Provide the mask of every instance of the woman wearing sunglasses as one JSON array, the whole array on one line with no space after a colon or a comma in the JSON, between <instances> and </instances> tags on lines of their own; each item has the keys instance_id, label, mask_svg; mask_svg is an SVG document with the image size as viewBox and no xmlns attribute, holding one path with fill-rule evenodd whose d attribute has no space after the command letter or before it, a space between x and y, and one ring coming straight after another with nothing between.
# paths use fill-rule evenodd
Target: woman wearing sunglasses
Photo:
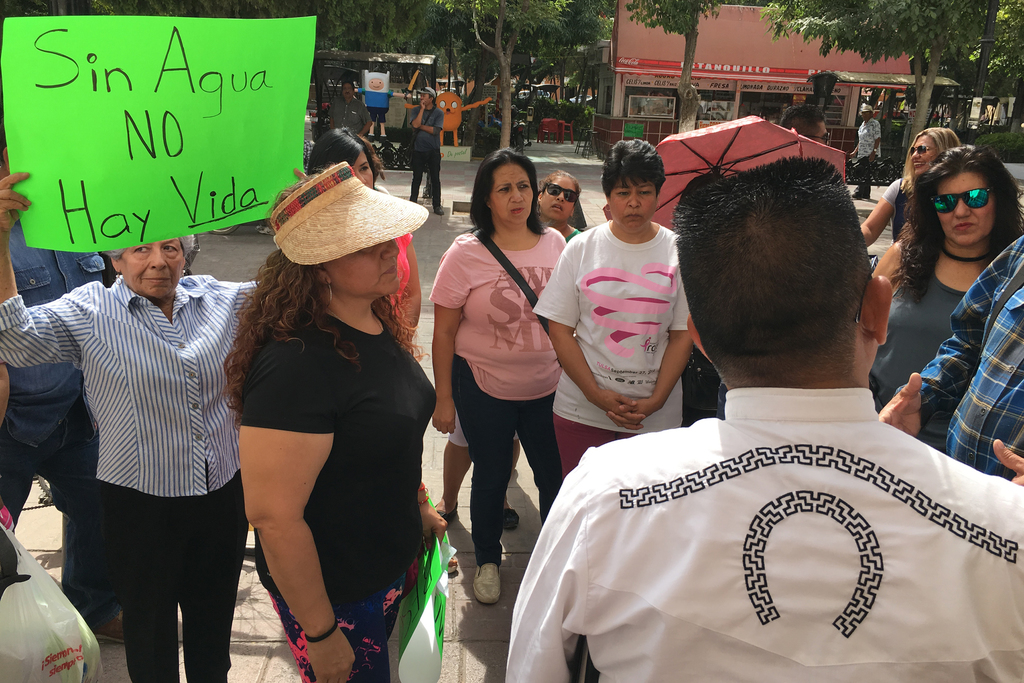
<instances>
[{"instance_id":1,"label":"woman wearing sunglasses","mask_svg":"<svg viewBox=\"0 0 1024 683\"><path fill-rule=\"evenodd\" d=\"M918 178L908 208L908 219L899 240L886 252L874 273L890 278L894 292L886 342L879 350L871 372L872 387L878 408L885 406L910 375L924 367L951 333L949 317L973 282L1001 251L1024 233L1024 215L1019 208L1017 183L991 148L963 146L946 151ZM944 453L950 414L937 412L922 429L918 438Z\"/></svg>"},{"instance_id":2,"label":"woman wearing sunglasses","mask_svg":"<svg viewBox=\"0 0 1024 683\"><path fill-rule=\"evenodd\" d=\"M683 406L680 379L693 345L687 331L688 308L679 277L675 237L669 229L652 222L665 173L661 158L648 142L632 140L615 143L604 163L601 180L612 221L592 228L567 244L536 307L537 314L548 318L551 340L563 369L554 400L554 423L564 478L575 467L586 449L641 432L652 432L680 426Z\"/></svg>"},{"instance_id":3,"label":"woman wearing sunglasses","mask_svg":"<svg viewBox=\"0 0 1024 683\"><path fill-rule=\"evenodd\" d=\"M935 160L942 152L960 145L959 139L953 131L943 128L932 128L918 134L908 151L902 178L895 181L886 189L880 201L862 225L861 228L868 246L874 243L887 225L892 221L892 240L896 241L904 224L906 205L912 193L915 179L928 169Z\"/></svg>"},{"instance_id":4,"label":"woman wearing sunglasses","mask_svg":"<svg viewBox=\"0 0 1024 683\"><path fill-rule=\"evenodd\" d=\"M560 170L548 175L542 182L540 187L541 191L538 200L538 206L542 223L560 232L567 242L582 233L568 223L574 212L580 193L580 186L578 182L572 175Z\"/></svg>"}]
</instances>

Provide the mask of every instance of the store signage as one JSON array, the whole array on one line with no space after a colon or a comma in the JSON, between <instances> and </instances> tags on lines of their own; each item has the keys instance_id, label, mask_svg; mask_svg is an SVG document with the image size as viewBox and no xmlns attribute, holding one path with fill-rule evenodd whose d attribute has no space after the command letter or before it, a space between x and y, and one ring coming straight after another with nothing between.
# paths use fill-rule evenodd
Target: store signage
<instances>
[{"instance_id":1,"label":"store signage","mask_svg":"<svg viewBox=\"0 0 1024 683\"><path fill-rule=\"evenodd\" d=\"M649 75L629 74L624 76L623 83L626 87L648 87L677 89L679 80L677 77L662 77ZM691 84L698 90L736 91L736 81L732 80L704 78L691 78Z\"/></svg>"},{"instance_id":2,"label":"store signage","mask_svg":"<svg viewBox=\"0 0 1024 683\"><path fill-rule=\"evenodd\" d=\"M709 71L735 73L772 74L781 74L812 75L821 71L814 69L800 69L771 67L765 66L707 63L699 62L694 64L693 71Z\"/></svg>"},{"instance_id":3,"label":"store signage","mask_svg":"<svg viewBox=\"0 0 1024 683\"><path fill-rule=\"evenodd\" d=\"M625 123L623 127L623 138L642 138L644 134L644 125L641 123Z\"/></svg>"},{"instance_id":4,"label":"store signage","mask_svg":"<svg viewBox=\"0 0 1024 683\"><path fill-rule=\"evenodd\" d=\"M700 78L702 79L691 78L691 82L694 87L699 90L730 91L736 91L737 81L718 79L720 80Z\"/></svg>"},{"instance_id":5,"label":"store signage","mask_svg":"<svg viewBox=\"0 0 1024 683\"><path fill-rule=\"evenodd\" d=\"M662 77L647 75L626 75L624 78L624 85L628 87L634 87L638 86L643 87L671 88L675 89L680 79L672 77Z\"/></svg>"},{"instance_id":6,"label":"store signage","mask_svg":"<svg viewBox=\"0 0 1024 683\"><path fill-rule=\"evenodd\" d=\"M740 84L741 92L791 93L813 93L813 86L810 84L793 84L781 83L759 82L744 82Z\"/></svg>"}]
</instances>

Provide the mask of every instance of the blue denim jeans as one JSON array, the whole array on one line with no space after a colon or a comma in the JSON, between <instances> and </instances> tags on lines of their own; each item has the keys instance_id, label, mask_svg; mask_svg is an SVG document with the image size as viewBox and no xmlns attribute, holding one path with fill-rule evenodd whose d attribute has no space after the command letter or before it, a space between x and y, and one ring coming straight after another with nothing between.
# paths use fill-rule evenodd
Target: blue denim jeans
<instances>
[{"instance_id":1,"label":"blue denim jeans","mask_svg":"<svg viewBox=\"0 0 1024 683\"><path fill-rule=\"evenodd\" d=\"M50 483L55 507L68 518L65 542L65 556L61 582L63 591L91 628L103 625L118 615L120 607L109 579L102 535L98 480L96 476L98 453L98 437L81 397L53 432L35 448L14 439L5 426L0 426L0 494L16 523L30 493L33 476L38 473Z\"/></svg>"},{"instance_id":2,"label":"blue denim jeans","mask_svg":"<svg viewBox=\"0 0 1024 683\"><path fill-rule=\"evenodd\" d=\"M468 445L473 466L471 501L472 537L478 566L488 563L501 564L501 537L503 530L503 501L512 470L512 440L517 431L538 488L541 521L545 520L561 484L561 464L553 424L553 393L542 398L526 401L501 400L485 393L478 386L466 361L455 355L452 374L453 398Z\"/></svg>"}]
</instances>

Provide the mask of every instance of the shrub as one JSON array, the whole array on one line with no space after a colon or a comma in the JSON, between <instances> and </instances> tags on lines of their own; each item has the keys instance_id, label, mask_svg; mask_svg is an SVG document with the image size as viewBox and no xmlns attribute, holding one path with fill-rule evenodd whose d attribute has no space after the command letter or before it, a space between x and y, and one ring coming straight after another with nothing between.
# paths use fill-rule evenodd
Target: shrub
<instances>
[{"instance_id":1,"label":"shrub","mask_svg":"<svg viewBox=\"0 0 1024 683\"><path fill-rule=\"evenodd\" d=\"M471 154L474 157L483 157L499 148L501 128L497 127L478 128Z\"/></svg>"},{"instance_id":2,"label":"shrub","mask_svg":"<svg viewBox=\"0 0 1024 683\"><path fill-rule=\"evenodd\" d=\"M1024 163L1024 135L1013 133L995 133L979 136L976 141L976 145L986 145L995 149L1004 163Z\"/></svg>"}]
</instances>

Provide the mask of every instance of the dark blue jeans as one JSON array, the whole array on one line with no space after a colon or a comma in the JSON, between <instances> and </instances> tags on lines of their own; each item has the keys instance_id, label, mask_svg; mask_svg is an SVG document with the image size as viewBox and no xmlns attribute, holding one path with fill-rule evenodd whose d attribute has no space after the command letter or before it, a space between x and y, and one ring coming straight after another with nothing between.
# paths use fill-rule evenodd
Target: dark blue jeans
<instances>
[{"instance_id":1,"label":"dark blue jeans","mask_svg":"<svg viewBox=\"0 0 1024 683\"><path fill-rule=\"evenodd\" d=\"M422 176L424 172L428 173L429 177L433 208L437 208L442 206L441 197L440 175L441 154L440 150L418 151L413 150L411 154L411 165L413 173L411 188L411 201L417 203L419 199L419 192Z\"/></svg>"},{"instance_id":2,"label":"dark blue jeans","mask_svg":"<svg viewBox=\"0 0 1024 683\"><path fill-rule=\"evenodd\" d=\"M98 438L81 397L49 436L35 448L14 439L5 426L0 427L0 494L16 523L27 500L34 475L38 473L50 483L55 507L68 518L62 579L63 591L91 628L99 627L118 615L120 607L109 579L102 535L99 484L96 475L98 452Z\"/></svg>"},{"instance_id":3,"label":"dark blue jeans","mask_svg":"<svg viewBox=\"0 0 1024 683\"><path fill-rule=\"evenodd\" d=\"M561 464L553 424L553 394L529 401L516 401L497 399L479 389L466 360L456 355L453 362L452 382L453 398L469 448L469 454L474 466L472 480L471 503L472 535L478 567L488 563L501 564L503 522L503 501L512 470L513 455L512 446L513 436L517 431L538 488L541 520L545 520L561 484Z\"/></svg>"}]
</instances>

